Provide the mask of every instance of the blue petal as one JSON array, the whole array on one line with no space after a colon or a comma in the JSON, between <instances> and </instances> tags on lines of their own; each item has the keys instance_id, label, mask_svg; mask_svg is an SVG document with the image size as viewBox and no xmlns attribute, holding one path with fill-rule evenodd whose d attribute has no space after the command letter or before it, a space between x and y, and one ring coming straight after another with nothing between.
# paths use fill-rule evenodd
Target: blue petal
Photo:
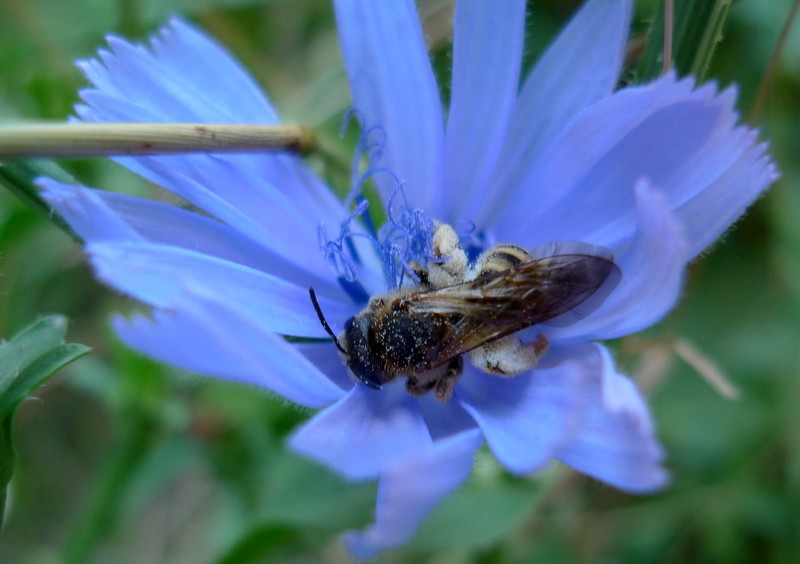
<instances>
[{"instance_id":1,"label":"blue petal","mask_svg":"<svg viewBox=\"0 0 800 564\"><path fill-rule=\"evenodd\" d=\"M633 493L648 493L664 487L668 481L668 474L662 465L663 452L654 435L652 422L645 402L631 381L617 372L608 351L599 345L593 345L596 357L596 369L584 384L587 401L583 411L583 421L573 434L569 443L559 451L558 458L580 471L622 490Z\"/></svg>"},{"instance_id":2,"label":"blue petal","mask_svg":"<svg viewBox=\"0 0 800 564\"><path fill-rule=\"evenodd\" d=\"M568 359L551 367L542 368L511 378L501 378L473 371L464 376L457 387L454 397L479 425L490 448L499 462L512 472L519 474L533 472L551 461L557 449L568 436L571 425L575 424L576 412L580 404L580 383L582 368L579 360Z\"/></svg>"},{"instance_id":3,"label":"blue petal","mask_svg":"<svg viewBox=\"0 0 800 564\"><path fill-rule=\"evenodd\" d=\"M169 71L171 77L178 77L193 88L198 95L208 100L202 103L202 111L206 112L210 106L220 115L220 121L236 120L242 123L253 123L259 120L275 123L279 121L275 110L259 86L253 79L224 48L212 38L178 18L173 18L152 42L154 56L163 70ZM198 52L203 54L202 64L197 63Z\"/></svg>"},{"instance_id":4,"label":"blue petal","mask_svg":"<svg viewBox=\"0 0 800 564\"><path fill-rule=\"evenodd\" d=\"M463 409L457 401L441 402L435 399L434 394L429 393L417 398L418 404L432 437L435 441L444 437L457 434L467 430L476 428L476 423L473 417Z\"/></svg>"},{"instance_id":5,"label":"blue petal","mask_svg":"<svg viewBox=\"0 0 800 564\"><path fill-rule=\"evenodd\" d=\"M248 221L255 223L274 207L287 209L292 216L301 213L321 221L339 219L345 214L341 204L332 193L318 178L308 171L297 157L278 154L218 154L189 154L183 155L127 157L115 157L115 161L152 182L171 191L208 212L238 227L231 216L216 200L221 200ZM80 93L87 105L77 105L75 109L81 120L89 122L177 122L171 115L154 114L140 106L138 101L121 98L96 90L84 90ZM195 123L212 123L209 119L197 118ZM152 87L157 92L158 84Z\"/></svg>"},{"instance_id":6,"label":"blue petal","mask_svg":"<svg viewBox=\"0 0 800 564\"><path fill-rule=\"evenodd\" d=\"M151 41L151 49L133 44L114 36L106 38L110 51L99 51L100 60L82 60L79 65L89 80L101 91L137 102L142 108L157 114L172 116L176 121L191 122L199 119L220 122L243 123L277 123L277 113L253 79L223 47L211 37L174 17Z\"/></svg>"},{"instance_id":7,"label":"blue petal","mask_svg":"<svg viewBox=\"0 0 800 564\"><path fill-rule=\"evenodd\" d=\"M80 92L85 104L76 106L77 113L84 121L276 123L275 111L249 76L217 43L186 24L174 20L153 43L152 51L116 38L109 38L110 51L100 51L100 60L81 61L79 65L96 88ZM315 239L315 225L305 232L291 225L300 216L307 221L294 223L297 227L308 223L308 219L332 222L341 218L343 210L333 194L294 156L273 154L227 155L196 155L120 158L118 162L184 198L233 226L246 231L273 214L266 230L275 223L271 231L273 239L286 232L301 238ZM199 58L207 62L221 74L213 77L205 66L195 63ZM285 217L283 225L277 226L279 217ZM193 66L194 72L182 72Z\"/></svg>"},{"instance_id":8,"label":"blue petal","mask_svg":"<svg viewBox=\"0 0 800 564\"><path fill-rule=\"evenodd\" d=\"M104 203L99 193L95 191L71 185L64 184L46 177L37 178L37 185L42 189L41 195L67 222L78 235L87 242L96 241L144 242L145 240L135 229L114 213Z\"/></svg>"},{"instance_id":9,"label":"blue petal","mask_svg":"<svg viewBox=\"0 0 800 564\"><path fill-rule=\"evenodd\" d=\"M279 255L286 261L297 263L295 268L306 266L317 271L327 271L322 252L318 252L317 221L326 221L330 224L338 224L344 213L336 215L319 213L315 206L304 208L299 197L289 197L268 184L264 179L249 174L246 169L238 168L227 160L206 155L192 155L181 157L124 157L116 160L134 172L171 191ZM300 246L310 251L304 255L296 253Z\"/></svg>"},{"instance_id":10,"label":"blue petal","mask_svg":"<svg viewBox=\"0 0 800 564\"><path fill-rule=\"evenodd\" d=\"M673 307L679 297L685 268L688 261L688 249L680 229L662 194L651 189L646 182L641 182L636 186L637 206L637 226L635 238L629 248L616 260L622 272L622 277L617 287L596 311L572 325L564 327L555 327L547 331L551 339L560 343L620 337L643 329L657 322Z\"/></svg>"},{"instance_id":11,"label":"blue petal","mask_svg":"<svg viewBox=\"0 0 800 564\"><path fill-rule=\"evenodd\" d=\"M476 207L484 205L484 196L501 153L503 140L507 131L518 88L523 45L526 1L522 0L506 1L500 10L481 0L461 0L456 4L454 26L452 94L445 141L445 193L450 209L450 214L439 218L454 224L459 218L474 218Z\"/></svg>"},{"instance_id":12,"label":"blue petal","mask_svg":"<svg viewBox=\"0 0 800 564\"><path fill-rule=\"evenodd\" d=\"M631 14L631 0L591 0L583 6L541 57L527 77L515 106L498 173L492 187L484 196L486 201L497 202L500 194L509 195L521 185L531 163L535 161L551 141L580 111L610 94L616 86L621 69L628 37ZM492 215L485 205L482 210L485 216L481 218L477 213L474 217L480 225L490 225ZM540 185L526 185L526 190L537 191Z\"/></svg>"},{"instance_id":13,"label":"blue petal","mask_svg":"<svg viewBox=\"0 0 800 564\"><path fill-rule=\"evenodd\" d=\"M359 384L353 387L347 395L335 404L317 414L292 435L289 443L292 449L330 467L352 480L374 478L401 460L430 448L432 440L414 398L407 393L401 383L397 382L376 391Z\"/></svg>"},{"instance_id":14,"label":"blue petal","mask_svg":"<svg viewBox=\"0 0 800 564\"><path fill-rule=\"evenodd\" d=\"M128 320L118 316L115 320L115 328L126 344L153 357L188 370L219 378L253 384L266 388L294 402L307 407L317 408L334 403L346 393L281 337L271 332L249 311L197 283L188 283L183 285L183 292L170 310L158 309L149 317L140 315Z\"/></svg>"},{"instance_id":15,"label":"blue petal","mask_svg":"<svg viewBox=\"0 0 800 564\"><path fill-rule=\"evenodd\" d=\"M409 540L427 515L443 498L457 488L467 477L472 467L473 455L482 442L480 432L476 429L437 441L425 451L409 457L381 474L379 485L375 524L360 532L351 532L345 535L346 546L357 559L368 559L375 557L380 551L399 546Z\"/></svg>"},{"instance_id":16,"label":"blue petal","mask_svg":"<svg viewBox=\"0 0 800 564\"><path fill-rule=\"evenodd\" d=\"M292 343L293 348L299 352L321 372L325 374L342 389L349 390L355 385L355 379L351 376L343 359L332 341L325 342L310 342Z\"/></svg>"},{"instance_id":17,"label":"blue petal","mask_svg":"<svg viewBox=\"0 0 800 564\"><path fill-rule=\"evenodd\" d=\"M634 184L645 177L662 190L671 208L676 208L705 190L739 161L747 146L748 132L743 128L733 128L738 118L732 108L734 92L728 91L718 96L711 85L692 92L692 82L687 80L676 82L674 76L668 75L651 85L623 90L589 108L576 117L532 166L522 185L516 203L501 215L499 229L504 234L536 244L544 241L577 239L613 248L631 238L634 228ZM525 186L536 186L536 192L525 193Z\"/></svg>"},{"instance_id":18,"label":"blue petal","mask_svg":"<svg viewBox=\"0 0 800 564\"><path fill-rule=\"evenodd\" d=\"M183 209L165 203L149 201L122 194L93 190L71 185L62 184L47 178L40 178L37 183L43 190L42 195L68 222L73 229L87 242L145 242L178 247L226 260L279 276L286 280L305 287L313 286L319 295L343 300L347 297L324 268L323 274L308 271L307 265L289 262L222 223Z\"/></svg>"},{"instance_id":19,"label":"blue petal","mask_svg":"<svg viewBox=\"0 0 800 564\"><path fill-rule=\"evenodd\" d=\"M413 0L398 0L390 2L376 2L372 0L335 0L335 7L342 51L356 109L364 116L367 126L380 126L386 134L385 152L379 166L387 168L403 183L412 208L421 208L435 218L441 215L443 197L441 192L443 140L443 120L437 84L431 68ZM384 201L388 202L396 186L395 178L379 173L375 178Z\"/></svg>"},{"instance_id":20,"label":"blue petal","mask_svg":"<svg viewBox=\"0 0 800 564\"><path fill-rule=\"evenodd\" d=\"M745 209L773 182L779 177L778 171L766 153L766 145L756 143L756 133L751 131L745 139L746 148L739 161L709 187L675 210L676 215L681 224L686 240L690 243L689 254L690 259L694 258L713 242L744 213Z\"/></svg>"},{"instance_id":21,"label":"blue petal","mask_svg":"<svg viewBox=\"0 0 800 564\"><path fill-rule=\"evenodd\" d=\"M220 301L228 301L236 306L252 312L268 330L287 335L323 338L329 337L320 325L309 298L307 288L294 285L279 278L244 266L180 248L151 244L113 243L96 243L86 247L99 278L118 290L159 308L172 308L179 300L187 283L194 281L215 292ZM325 299L320 295L322 309L333 319L347 319L355 313L342 302Z\"/></svg>"}]
</instances>

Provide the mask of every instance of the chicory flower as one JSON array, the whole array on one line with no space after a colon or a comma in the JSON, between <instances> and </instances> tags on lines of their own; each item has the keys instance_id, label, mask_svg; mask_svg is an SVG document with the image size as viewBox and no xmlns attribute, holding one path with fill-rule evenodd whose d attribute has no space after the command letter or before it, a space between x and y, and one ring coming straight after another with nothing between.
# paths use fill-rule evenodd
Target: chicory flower
<instances>
[{"instance_id":1,"label":"chicory flower","mask_svg":"<svg viewBox=\"0 0 800 564\"><path fill-rule=\"evenodd\" d=\"M600 341L626 335L657 323L677 302L686 265L722 233L778 174L753 131L737 124L734 89L723 91L669 74L650 84L616 91L630 23L631 0L588 0L520 84L526 1L508 0L501 10L476 0L458 0L455 12L451 100L446 119L413 1L335 0L336 16L355 107L365 127L362 149L372 156L370 171L355 179L352 194L344 203L294 155L196 155L117 158L121 164L188 201L196 210L41 179L45 197L86 241L86 251L100 280L150 306L151 314L115 319L116 330L127 344L157 359L214 377L256 384L319 412L291 436L291 447L351 479L379 479L375 525L345 536L350 552L365 559L408 540L429 511L468 477L475 451L485 442L499 462L514 474L531 474L557 459L624 492L645 493L664 487L668 478L645 401ZM594 312L571 324L536 328L550 339L550 350L537 368L511 378L495 378L467 365L449 401L407 394L401 378L377 391L354 381L318 320L307 293L313 286L326 317L339 329L373 297L412 280L403 267L430 257L429 243L435 221L455 226L472 257L500 241L531 247L558 241L580 241L610 249L623 275L618 285ZM144 47L112 36L98 58L78 62L92 86L82 91L76 115L86 122L171 122L278 123L275 109L254 82L220 45L193 27L175 18ZM359 188L367 179L373 180L390 220L380 231L370 226Z\"/></svg>"}]
</instances>

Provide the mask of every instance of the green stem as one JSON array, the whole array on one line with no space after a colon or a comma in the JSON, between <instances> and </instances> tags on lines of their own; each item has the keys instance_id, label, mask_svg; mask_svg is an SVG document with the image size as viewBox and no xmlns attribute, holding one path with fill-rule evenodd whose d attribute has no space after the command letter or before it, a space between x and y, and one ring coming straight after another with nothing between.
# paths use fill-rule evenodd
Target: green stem
<instances>
[{"instance_id":1,"label":"green stem","mask_svg":"<svg viewBox=\"0 0 800 564\"><path fill-rule=\"evenodd\" d=\"M673 38L672 42L673 50L672 57L675 69L680 76L692 74L701 82L707 71L715 50L722 38L722 31L732 0L684 0L675 3ZM642 59L637 70L638 82L642 83L653 80L664 71L664 63L668 57L664 52L665 40L665 19L664 0L657 7L650 30Z\"/></svg>"},{"instance_id":2,"label":"green stem","mask_svg":"<svg viewBox=\"0 0 800 564\"><path fill-rule=\"evenodd\" d=\"M778 69L780 57L787 42L792 28L800 7L800 0L795 0L791 7L776 45L766 72L762 79L752 107L748 116L748 122L756 125L759 121L774 81L775 75Z\"/></svg>"},{"instance_id":3,"label":"green stem","mask_svg":"<svg viewBox=\"0 0 800 564\"><path fill-rule=\"evenodd\" d=\"M53 209L39 194L35 181L38 177L47 176L65 183L75 183L74 179L62 169L50 161L36 161L20 160L12 162L0 162L0 183L27 205L39 213L49 221L64 231L80 244L84 241L76 234L62 217L56 213Z\"/></svg>"},{"instance_id":4,"label":"green stem","mask_svg":"<svg viewBox=\"0 0 800 564\"><path fill-rule=\"evenodd\" d=\"M108 456L103 466L98 484L81 518L73 530L65 550L64 559L65 564L81 564L88 561L93 549L101 538L113 531L117 522L122 502L131 478L151 446L153 431L152 422L141 415L132 412L127 415L132 419L122 431L122 436Z\"/></svg>"},{"instance_id":5,"label":"green stem","mask_svg":"<svg viewBox=\"0 0 800 564\"><path fill-rule=\"evenodd\" d=\"M0 465L0 531L4 521L8 487L9 487L16 461L16 451L13 445L11 436L13 419L13 413L0 420L0 461L2 461L2 465Z\"/></svg>"}]
</instances>

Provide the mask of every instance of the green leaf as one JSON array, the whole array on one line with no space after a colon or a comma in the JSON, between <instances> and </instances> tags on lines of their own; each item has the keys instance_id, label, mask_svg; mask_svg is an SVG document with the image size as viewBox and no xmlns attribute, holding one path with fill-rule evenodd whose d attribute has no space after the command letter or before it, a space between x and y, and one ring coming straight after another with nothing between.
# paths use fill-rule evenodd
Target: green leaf
<instances>
[{"instance_id":1,"label":"green leaf","mask_svg":"<svg viewBox=\"0 0 800 564\"><path fill-rule=\"evenodd\" d=\"M120 511L120 507L126 496L131 479L146 458L152 447L156 430L154 423L146 413L131 411L126 426L106 458L87 505L82 512L73 527L63 555L63 562L69 564L87 562L94 548L104 534L115 529Z\"/></svg>"},{"instance_id":2,"label":"green leaf","mask_svg":"<svg viewBox=\"0 0 800 564\"><path fill-rule=\"evenodd\" d=\"M216 560L217 564L244 564L254 562L264 562L267 556L278 549L299 543L299 535L296 529L288 526L268 524L259 526L251 530L232 547Z\"/></svg>"},{"instance_id":3,"label":"green leaf","mask_svg":"<svg viewBox=\"0 0 800 564\"><path fill-rule=\"evenodd\" d=\"M7 497L7 487L12 477L14 468L16 461L16 453L14 449L11 434L13 416L8 416L0 420L0 529L2 526L5 514L5 509Z\"/></svg>"},{"instance_id":4,"label":"green leaf","mask_svg":"<svg viewBox=\"0 0 800 564\"><path fill-rule=\"evenodd\" d=\"M67 364L89 353L91 349L81 344L67 343L58 346L48 351L35 360L15 378L11 384L0 397L0 416L10 415L17 405L33 391L51 377L54 373Z\"/></svg>"},{"instance_id":5,"label":"green leaf","mask_svg":"<svg viewBox=\"0 0 800 564\"><path fill-rule=\"evenodd\" d=\"M185 472L195 453L191 445L186 445L178 441L165 444L164 434L174 422L175 414L170 412L170 406L184 408L180 404L168 401L168 368L125 347L118 340L111 340L107 349L109 364L98 360L75 379L81 389L106 402L115 418L111 423L114 435L114 443L101 458L89 484L89 492L69 525L62 557L64 564L91 562L95 552L120 530L120 522L126 518L131 519L149 500L138 497L157 495L157 488L163 488L177 474ZM156 451L161 446L172 449L169 453ZM161 469L165 474L159 478L152 476Z\"/></svg>"},{"instance_id":6,"label":"green leaf","mask_svg":"<svg viewBox=\"0 0 800 564\"><path fill-rule=\"evenodd\" d=\"M42 384L59 369L70 362L88 353L90 349L84 345L63 343L67 328L66 319L60 316L49 316L38 321L21 332L10 341L0 345L0 419L9 416L20 402L36 388Z\"/></svg>"},{"instance_id":7,"label":"green leaf","mask_svg":"<svg viewBox=\"0 0 800 564\"><path fill-rule=\"evenodd\" d=\"M82 243L81 239L39 194L39 190L35 183L36 177L47 176L64 183L75 183L74 179L60 167L49 161L15 160L6 162L0 161L0 185L4 186L24 203L41 214L45 218L67 233L78 242Z\"/></svg>"},{"instance_id":8,"label":"green leaf","mask_svg":"<svg viewBox=\"0 0 800 564\"><path fill-rule=\"evenodd\" d=\"M261 502L261 510L259 516L262 523L294 524L299 526L334 531L362 526L373 511L377 485L371 482L363 483L350 483L332 473L327 469L315 463L290 453L281 453L273 462L269 472L268 478L272 485L266 492Z\"/></svg>"},{"instance_id":9,"label":"green leaf","mask_svg":"<svg viewBox=\"0 0 800 564\"><path fill-rule=\"evenodd\" d=\"M9 341L0 345L0 396L4 393L11 385L20 372L45 352L61 344L66 335L67 325L66 320L60 316L44 317L21 331Z\"/></svg>"},{"instance_id":10,"label":"green leaf","mask_svg":"<svg viewBox=\"0 0 800 564\"><path fill-rule=\"evenodd\" d=\"M438 506L424 523L411 543L412 547L425 551L435 551L454 548L469 549L485 547L501 538L517 526L530 511L542 490L539 485L530 483L503 482L479 485L473 485L460 489Z\"/></svg>"},{"instance_id":11,"label":"green leaf","mask_svg":"<svg viewBox=\"0 0 800 564\"><path fill-rule=\"evenodd\" d=\"M722 38L722 31L732 0L675 0L673 34L673 66L680 76L694 75L701 83L706 73L715 50ZM648 37L643 57L638 69L638 82L646 82L654 79L662 73L664 57L663 49L664 45L664 0L660 1L656 11Z\"/></svg>"},{"instance_id":12,"label":"green leaf","mask_svg":"<svg viewBox=\"0 0 800 564\"><path fill-rule=\"evenodd\" d=\"M9 341L0 345L0 526L5 508L7 486L12 476L16 458L11 433L14 411L21 401L52 376L58 369L89 352L90 348L77 344L63 343L67 328L66 319L60 316L50 316L36 322L21 332Z\"/></svg>"}]
</instances>

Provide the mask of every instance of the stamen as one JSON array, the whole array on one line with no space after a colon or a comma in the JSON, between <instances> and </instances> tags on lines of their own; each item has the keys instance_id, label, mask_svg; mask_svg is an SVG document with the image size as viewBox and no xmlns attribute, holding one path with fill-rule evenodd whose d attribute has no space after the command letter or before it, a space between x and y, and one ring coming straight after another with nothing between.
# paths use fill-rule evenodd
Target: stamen
<instances>
[{"instance_id":1,"label":"stamen","mask_svg":"<svg viewBox=\"0 0 800 564\"><path fill-rule=\"evenodd\" d=\"M346 114L340 131L340 135L344 134L345 129L351 120L356 121L362 132L359 138L351 167L351 189L344 202L346 208L359 198L363 198L363 185L378 172L389 172L377 167L382 158L386 142L386 131L380 126L367 126L364 116L357 110L353 109ZM367 162L366 170L361 172L361 162ZM372 139L377 135L377 139Z\"/></svg>"},{"instance_id":2,"label":"stamen","mask_svg":"<svg viewBox=\"0 0 800 564\"><path fill-rule=\"evenodd\" d=\"M350 223L358 216L364 213L368 206L368 202L364 200L350 213L340 227L339 237L335 240L331 240L328 236L324 224L318 224L318 239L322 250L326 258L340 277L344 277L347 281L354 281L356 277L356 271L355 264L360 264L360 260L351 239L355 235L350 233ZM346 244L350 254L346 253L344 249Z\"/></svg>"},{"instance_id":3,"label":"stamen","mask_svg":"<svg viewBox=\"0 0 800 564\"><path fill-rule=\"evenodd\" d=\"M364 226L368 234L376 240L378 235L377 230L371 217L368 213L364 213L361 217ZM365 199L363 195L358 195L356 198L357 205L362 205L362 203L368 204L367 200Z\"/></svg>"},{"instance_id":4,"label":"stamen","mask_svg":"<svg viewBox=\"0 0 800 564\"><path fill-rule=\"evenodd\" d=\"M425 265L430 258L430 252L434 228L434 223L422 210L413 210L408 206L402 183L398 184L389 201L387 212L388 221L379 232L380 248L387 284L391 289L402 286L406 274L411 268L411 261Z\"/></svg>"},{"instance_id":5,"label":"stamen","mask_svg":"<svg viewBox=\"0 0 800 564\"><path fill-rule=\"evenodd\" d=\"M357 305L365 305L368 303L370 296L361 283L356 280L347 280L338 276L337 281L341 287L353 301Z\"/></svg>"},{"instance_id":6,"label":"stamen","mask_svg":"<svg viewBox=\"0 0 800 564\"><path fill-rule=\"evenodd\" d=\"M352 167L352 187L344 201L347 208L354 204L353 209L343 221L336 239L331 240L322 224L318 228L319 245L327 260L335 270L341 286L355 302L364 304L368 299L368 294L361 284L357 282L358 268L363 265L353 238L362 237L369 241L375 248L381 261L387 288L393 289L404 285L406 273L411 273L410 279L419 282L411 263L426 265L430 258L435 223L424 211L410 208L400 180L390 169L379 166L387 142L385 130L379 126L366 126L363 115L354 110L347 114L343 123L343 131L351 119L356 120L362 129ZM368 202L363 193L363 185L376 174L387 174L394 180L395 188L389 199L387 210L387 223L378 231L367 212ZM352 232L352 222L358 217L365 232ZM361 171L361 163L367 162L366 170Z\"/></svg>"},{"instance_id":7,"label":"stamen","mask_svg":"<svg viewBox=\"0 0 800 564\"><path fill-rule=\"evenodd\" d=\"M470 221L461 221L460 225L456 226L455 230L463 249L467 256L468 261L471 263L477 260L480 255L486 250L492 246L488 240L485 231L478 231L474 223Z\"/></svg>"}]
</instances>

